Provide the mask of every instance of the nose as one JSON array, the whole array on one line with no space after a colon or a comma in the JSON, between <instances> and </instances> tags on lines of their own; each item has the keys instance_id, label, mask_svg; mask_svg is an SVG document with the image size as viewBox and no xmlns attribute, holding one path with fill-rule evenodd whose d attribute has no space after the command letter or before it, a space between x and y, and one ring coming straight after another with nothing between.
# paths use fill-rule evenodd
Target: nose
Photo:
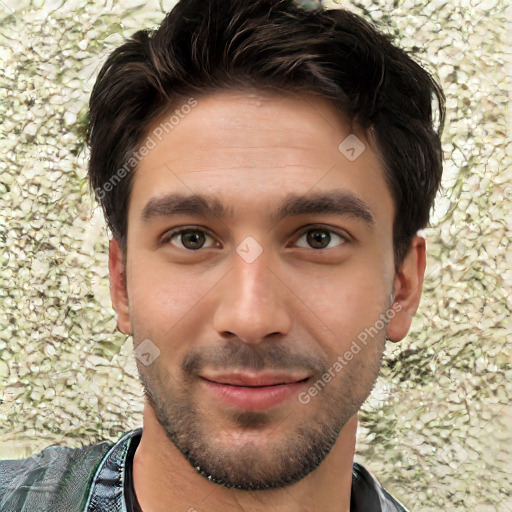
<instances>
[{"instance_id":1,"label":"nose","mask_svg":"<svg viewBox=\"0 0 512 512\"><path fill-rule=\"evenodd\" d=\"M250 264L236 254L234 258L234 267L228 274L217 291L217 306L213 317L214 328L222 338L236 337L242 342L250 344L257 344L273 336L284 335L290 332L292 324L291 316L288 308L289 304L286 300L290 293L286 285L275 270L270 268L268 258L263 254Z\"/></svg>"}]
</instances>

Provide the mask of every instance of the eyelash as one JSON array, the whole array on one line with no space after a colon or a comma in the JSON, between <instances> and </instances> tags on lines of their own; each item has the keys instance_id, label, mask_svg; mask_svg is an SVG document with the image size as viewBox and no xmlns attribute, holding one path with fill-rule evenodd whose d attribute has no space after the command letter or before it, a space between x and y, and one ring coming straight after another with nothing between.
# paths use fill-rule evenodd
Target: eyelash
<instances>
[{"instance_id":1,"label":"eyelash","mask_svg":"<svg viewBox=\"0 0 512 512\"><path fill-rule=\"evenodd\" d=\"M329 233L332 238L332 235L339 237L342 241L337 247L351 242L350 237L346 234L342 234L330 228L318 225L307 226L307 229L301 231L299 235L294 239L295 243L310 232L315 230ZM164 235L161 240L161 245L165 245L171 242L174 238L187 232L197 232L202 233L208 237L214 239L214 237L206 231L199 227L190 226L177 229L169 232ZM331 247L316 249L310 246L309 248L316 251L324 251ZM195 252L204 248L202 247L196 250L184 248L186 251Z\"/></svg>"},{"instance_id":2,"label":"eyelash","mask_svg":"<svg viewBox=\"0 0 512 512\"><path fill-rule=\"evenodd\" d=\"M295 239L295 243L304 236L307 236L308 233L312 231L321 231L328 233L332 237L333 235L338 237L341 239L341 243L337 246L333 247L329 247L317 249L310 247L308 248L317 251L325 251L326 249L338 247L347 243L351 241L348 235L340 233L332 229L322 226L310 226L305 230L301 231L300 235Z\"/></svg>"},{"instance_id":3,"label":"eyelash","mask_svg":"<svg viewBox=\"0 0 512 512\"><path fill-rule=\"evenodd\" d=\"M161 244L164 245L170 243L173 238L187 232L197 232L202 233L211 238L214 239L214 237L204 230L199 227L190 226L190 227L179 228L175 230L168 232L163 236L161 240ZM184 249L189 251L194 252L192 249Z\"/></svg>"}]
</instances>

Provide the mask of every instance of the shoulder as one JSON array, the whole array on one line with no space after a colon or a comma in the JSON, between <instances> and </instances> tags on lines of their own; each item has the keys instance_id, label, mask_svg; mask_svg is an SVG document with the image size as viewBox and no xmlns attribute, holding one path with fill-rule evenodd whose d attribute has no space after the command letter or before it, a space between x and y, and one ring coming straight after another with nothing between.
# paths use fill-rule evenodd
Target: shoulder
<instances>
[{"instance_id":1,"label":"shoulder","mask_svg":"<svg viewBox=\"0 0 512 512\"><path fill-rule=\"evenodd\" d=\"M404 505L397 500L387 491L382 486L376 478L362 465L354 462L353 467L353 479L352 488L351 509L355 512L361 511L370 512L408 512Z\"/></svg>"},{"instance_id":2,"label":"shoulder","mask_svg":"<svg viewBox=\"0 0 512 512\"><path fill-rule=\"evenodd\" d=\"M103 441L76 449L61 446L53 445L30 457L18 460L0 460L0 512L47 511L56 512L62 510L78 510L87 497L88 488L96 470L104 457L115 443L111 441Z\"/></svg>"}]
</instances>

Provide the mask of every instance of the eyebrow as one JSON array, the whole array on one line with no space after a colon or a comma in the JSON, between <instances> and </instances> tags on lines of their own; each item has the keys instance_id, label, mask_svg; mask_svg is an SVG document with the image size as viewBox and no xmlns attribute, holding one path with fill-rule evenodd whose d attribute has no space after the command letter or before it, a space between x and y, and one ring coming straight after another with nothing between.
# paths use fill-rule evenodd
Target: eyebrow
<instances>
[{"instance_id":1,"label":"eyebrow","mask_svg":"<svg viewBox=\"0 0 512 512\"><path fill-rule=\"evenodd\" d=\"M354 217L363 221L370 226L375 225L375 218L371 208L367 203L353 193L345 191L331 191L306 195L289 194L284 201L270 216L271 221L275 223L287 217L308 214L331 214ZM182 214L194 215L205 218L211 218L224 219L232 217L232 211L227 209L217 198L210 196L195 194L190 195L169 194L150 199L143 209L141 216L144 221L148 221L156 217L165 217Z\"/></svg>"},{"instance_id":2,"label":"eyebrow","mask_svg":"<svg viewBox=\"0 0 512 512\"><path fill-rule=\"evenodd\" d=\"M183 214L197 215L203 217L213 217L221 219L231 216L228 211L217 198L195 194L191 195L169 194L150 199L143 209L141 216L143 220L148 221L155 217L162 217Z\"/></svg>"},{"instance_id":3,"label":"eyebrow","mask_svg":"<svg viewBox=\"0 0 512 512\"><path fill-rule=\"evenodd\" d=\"M286 217L305 214L334 214L342 216L349 216L357 218L372 226L375 224L375 218L371 208L367 203L353 193L345 191L331 191L321 193L311 194L307 196L299 195L291 195L286 198L284 202L272 216L273 220L276 222Z\"/></svg>"}]
</instances>

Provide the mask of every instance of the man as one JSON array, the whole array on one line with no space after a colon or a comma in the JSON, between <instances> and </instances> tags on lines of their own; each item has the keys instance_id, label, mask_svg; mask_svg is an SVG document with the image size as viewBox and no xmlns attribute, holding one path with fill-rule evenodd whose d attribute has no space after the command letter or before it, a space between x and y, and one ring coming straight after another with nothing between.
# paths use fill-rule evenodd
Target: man
<instances>
[{"instance_id":1,"label":"man","mask_svg":"<svg viewBox=\"0 0 512 512\"><path fill-rule=\"evenodd\" d=\"M90 100L90 182L112 232L110 255L111 294L121 332L133 335L139 373L146 394L143 428L125 434L117 443L105 442L74 450L52 447L27 460L0 462L0 510L5 511L291 511L405 511L361 465L353 463L358 411L369 395L378 374L386 339L399 342L407 333L419 303L425 267L425 241L417 232L426 225L442 172L440 139L433 125L432 99L438 102L441 128L444 120L444 97L438 85L422 68L359 17L344 10L305 9L288 0L181 0L154 33L141 31L109 57L99 75Z\"/></svg>"}]
</instances>

